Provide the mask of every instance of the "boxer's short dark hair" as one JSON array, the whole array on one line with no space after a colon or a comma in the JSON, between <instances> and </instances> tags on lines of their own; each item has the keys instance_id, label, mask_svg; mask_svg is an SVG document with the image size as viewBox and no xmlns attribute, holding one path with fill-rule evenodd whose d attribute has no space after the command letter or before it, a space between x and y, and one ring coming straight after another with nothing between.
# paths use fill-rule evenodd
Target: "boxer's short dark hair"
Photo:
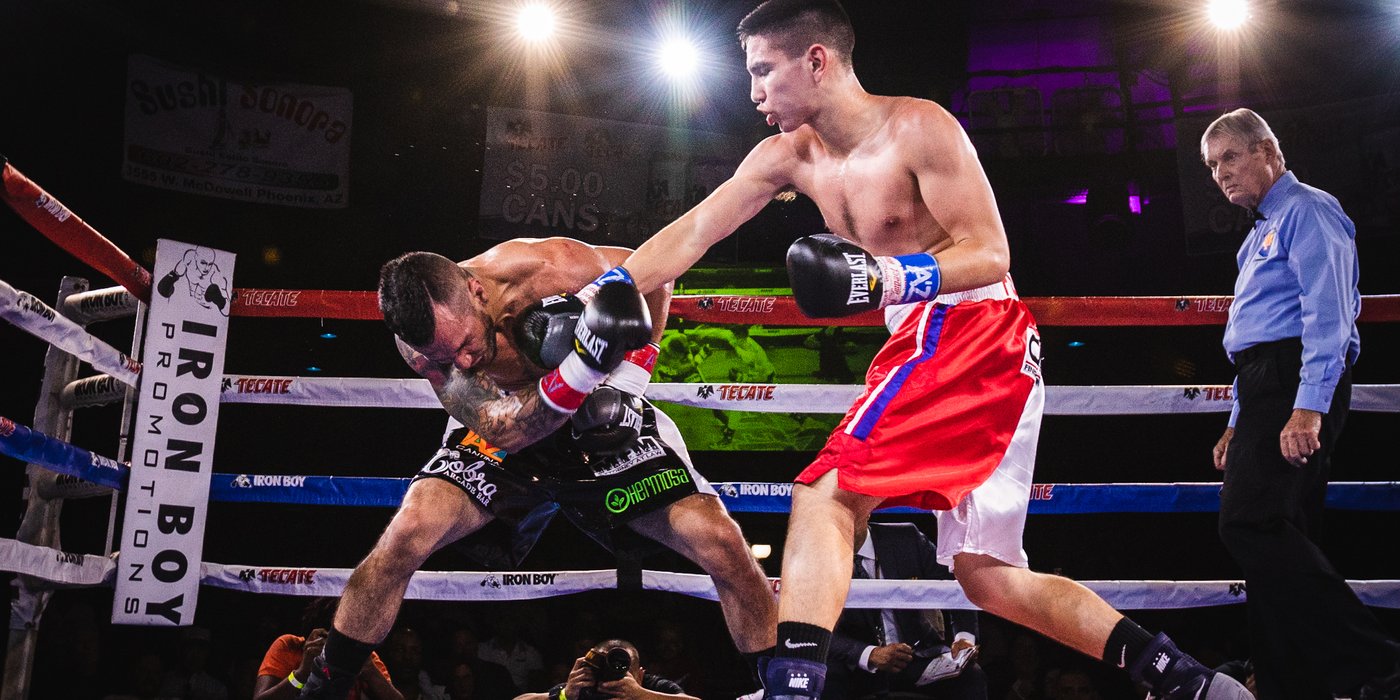
<instances>
[{"instance_id":1,"label":"boxer's short dark hair","mask_svg":"<svg viewBox=\"0 0 1400 700\"><path fill-rule=\"evenodd\" d=\"M469 274L449 258L433 253L418 251L404 254L384 264L381 269L378 293L379 308L389 329L410 346L422 347L431 343L436 332L432 304L452 302L460 287L459 283Z\"/></svg>"},{"instance_id":2,"label":"boxer's short dark hair","mask_svg":"<svg viewBox=\"0 0 1400 700\"><path fill-rule=\"evenodd\" d=\"M741 46L746 46L749 38L760 35L767 37L788 57L804 52L811 44L821 44L836 50L849 65L855 43L854 32L849 16L837 0L767 0L746 15L738 26L737 32Z\"/></svg>"}]
</instances>

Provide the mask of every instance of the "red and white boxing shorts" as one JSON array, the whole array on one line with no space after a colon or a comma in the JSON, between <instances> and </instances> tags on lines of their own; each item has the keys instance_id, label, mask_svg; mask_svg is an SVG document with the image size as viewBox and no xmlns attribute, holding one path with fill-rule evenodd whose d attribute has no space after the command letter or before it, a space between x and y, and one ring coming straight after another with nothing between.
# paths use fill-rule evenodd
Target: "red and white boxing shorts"
<instances>
[{"instance_id":1,"label":"red and white boxing shorts","mask_svg":"<svg viewBox=\"0 0 1400 700\"><path fill-rule=\"evenodd\" d=\"M999 284L937 297L934 301L886 308L886 320L893 336L876 355L867 374L866 388L811 464L795 481L808 484L835 469L840 489L885 498L884 506L909 506L934 510L938 517L938 559L947 566L959 551L987 554L1013 565L1026 566L1026 556L1021 545L1043 405L1040 340L1033 316L1016 294L1009 277Z\"/></svg>"}]
</instances>

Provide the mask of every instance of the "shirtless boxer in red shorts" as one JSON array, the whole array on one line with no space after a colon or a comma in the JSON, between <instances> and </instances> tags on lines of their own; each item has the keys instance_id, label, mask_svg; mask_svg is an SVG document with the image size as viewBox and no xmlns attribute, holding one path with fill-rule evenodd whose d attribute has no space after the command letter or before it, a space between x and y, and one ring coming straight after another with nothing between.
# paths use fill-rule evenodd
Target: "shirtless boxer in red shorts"
<instances>
[{"instance_id":1,"label":"shirtless boxer in red shorts","mask_svg":"<svg viewBox=\"0 0 1400 700\"><path fill-rule=\"evenodd\" d=\"M1251 697L1238 683L1203 667L1164 636L1149 634L1078 582L1029 570L1021 543L1043 399L1037 326L1010 283L1008 245L991 188L968 138L955 118L932 101L871 95L863 89L850 64L855 32L836 0L768 0L738 25L755 104L780 131L752 149L733 177L599 280L631 279L642 292L672 281L781 192L800 190L818 205L832 233L796 241L787 255L794 294L807 315L829 317L883 307L893 336L873 361L865 391L811 466L797 477L784 561L776 656L766 669L765 685L768 698L819 698L829 638L848 592L854 534L877 506L903 503L934 509L938 517L938 560L951 566L967 597L979 607L1120 667L1161 697L1218 699Z\"/></svg>"}]
</instances>

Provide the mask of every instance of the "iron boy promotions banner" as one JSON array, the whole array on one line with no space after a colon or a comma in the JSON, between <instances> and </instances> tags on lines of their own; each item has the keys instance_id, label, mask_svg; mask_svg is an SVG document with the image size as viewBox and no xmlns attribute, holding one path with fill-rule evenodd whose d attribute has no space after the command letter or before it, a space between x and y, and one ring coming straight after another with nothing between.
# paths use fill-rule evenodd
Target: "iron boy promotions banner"
<instances>
[{"instance_id":1,"label":"iron boy promotions banner","mask_svg":"<svg viewBox=\"0 0 1400 700\"><path fill-rule=\"evenodd\" d=\"M201 576L202 550L224 365L235 256L228 252L162 239L158 243L153 279L158 280L151 300L145 333L144 364L137 398L133 448L114 598L113 623L184 627L193 621Z\"/></svg>"},{"instance_id":2,"label":"iron boy promotions banner","mask_svg":"<svg viewBox=\"0 0 1400 700\"><path fill-rule=\"evenodd\" d=\"M738 139L724 135L492 106L488 111L486 142L480 204L481 236L497 240L534 236L565 235L596 243L638 245L661 227L678 217L733 174L745 151Z\"/></svg>"},{"instance_id":3,"label":"iron boy promotions banner","mask_svg":"<svg viewBox=\"0 0 1400 700\"><path fill-rule=\"evenodd\" d=\"M288 83L255 84L235 82L203 71L168 64L147 56L133 55L128 58L123 177L129 181L161 188L237 200L310 208L343 208L347 206L352 100L350 90Z\"/></svg>"}]
</instances>

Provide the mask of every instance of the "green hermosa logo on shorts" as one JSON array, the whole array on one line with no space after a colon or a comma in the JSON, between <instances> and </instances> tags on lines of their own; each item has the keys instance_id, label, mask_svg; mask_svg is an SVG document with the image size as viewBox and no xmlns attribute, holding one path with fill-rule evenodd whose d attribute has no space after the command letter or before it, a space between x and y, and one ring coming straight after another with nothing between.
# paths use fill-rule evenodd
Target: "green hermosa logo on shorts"
<instances>
[{"instance_id":1,"label":"green hermosa logo on shorts","mask_svg":"<svg viewBox=\"0 0 1400 700\"><path fill-rule=\"evenodd\" d=\"M605 495L605 506L609 512L616 514L622 513L631 507L661 493L691 482L691 477L686 469L676 468L649 475L626 487L614 488Z\"/></svg>"}]
</instances>

